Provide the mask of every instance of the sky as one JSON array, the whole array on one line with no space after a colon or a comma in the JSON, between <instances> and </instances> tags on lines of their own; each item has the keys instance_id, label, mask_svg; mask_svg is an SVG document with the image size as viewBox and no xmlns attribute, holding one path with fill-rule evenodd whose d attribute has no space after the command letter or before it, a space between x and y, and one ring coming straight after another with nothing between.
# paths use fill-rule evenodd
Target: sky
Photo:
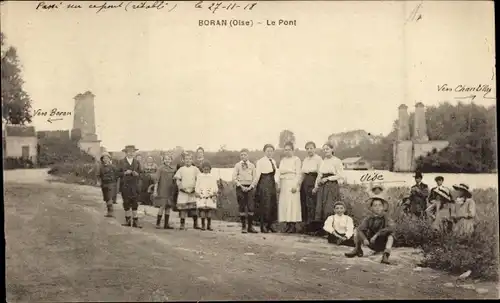
<instances>
[{"instance_id":1,"label":"sky","mask_svg":"<svg viewBox=\"0 0 500 303\"><path fill-rule=\"evenodd\" d=\"M295 133L298 148L311 139L321 145L331 133L362 129L374 134L388 134L398 114L397 107L404 102L412 110L418 101L431 105L468 95L462 92L438 92L437 85L490 85L492 97L496 95L493 2L468 1L452 2L350 2L330 1L259 2L252 11L232 10L209 11L205 2L202 9L194 8L195 2L177 2L174 11L109 9L98 13L85 2L76 2L84 8L67 10L57 2L45 2L59 5L59 9L37 10L38 2L4 2L1 6L1 29L10 45L16 47L21 61L26 90L33 100L33 109L73 111L75 95L89 90L94 93L97 135L108 150L121 150L125 145L134 144L141 150L169 149L179 145L189 150L201 146L208 150L217 150L223 144L229 149L260 149L266 143L277 144L280 131L287 128ZM233 19L254 21L253 27L199 27L199 20ZM33 117L33 125L39 130L72 129L72 116L49 124L46 117ZM296 20L296 26L266 26L267 20ZM479 93L475 103L487 105L494 104L495 100L484 98ZM105 1L93 1L97 5Z\"/></svg>"}]
</instances>

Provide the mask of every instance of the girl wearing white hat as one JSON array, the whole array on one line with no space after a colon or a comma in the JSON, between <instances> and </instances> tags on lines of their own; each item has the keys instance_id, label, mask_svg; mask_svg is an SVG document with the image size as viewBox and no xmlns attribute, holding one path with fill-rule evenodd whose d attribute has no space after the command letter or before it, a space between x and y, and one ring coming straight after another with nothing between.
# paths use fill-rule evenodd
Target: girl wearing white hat
<instances>
[{"instance_id":1,"label":"girl wearing white hat","mask_svg":"<svg viewBox=\"0 0 500 303\"><path fill-rule=\"evenodd\" d=\"M442 186L440 186L433 189L434 196L432 201L430 201L431 204L426 210L428 217L433 219L432 227L436 230L440 231L445 232L451 231L452 223L451 219L452 207L452 203L451 190ZM435 209L435 215L432 213Z\"/></svg>"},{"instance_id":2,"label":"girl wearing white hat","mask_svg":"<svg viewBox=\"0 0 500 303\"><path fill-rule=\"evenodd\" d=\"M474 220L476 216L476 205L471 193L468 185L461 183L462 184L453 185L453 188L458 192L458 196L455 201L455 205L454 210L452 213L452 217L455 223L453 227L453 231L456 236L460 237L464 237L469 236L473 233L474 229Z\"/></svg>"}]
</instances>

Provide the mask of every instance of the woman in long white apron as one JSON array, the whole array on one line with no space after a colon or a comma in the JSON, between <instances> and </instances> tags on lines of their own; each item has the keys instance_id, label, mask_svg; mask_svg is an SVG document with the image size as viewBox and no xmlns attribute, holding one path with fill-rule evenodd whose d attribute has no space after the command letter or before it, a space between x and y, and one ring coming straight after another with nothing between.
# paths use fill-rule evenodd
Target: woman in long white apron
<instances>
[{"instance_id":1,"label":"woman in long white apron","mask_svg":"<svg viewBox=\"0 0 500 303\"><path fill-rule=\"evenodd\" d=\"M301 160L293 154L294 147L292 143L289 142L284 145L285 157L280 162L279 168L280 188L278 208L278 221L287 223L286 233L296 232L296 223L301 221L302 217L300 195L300 187L302 174L301 173Z\"/></svg>"}]
</instances>

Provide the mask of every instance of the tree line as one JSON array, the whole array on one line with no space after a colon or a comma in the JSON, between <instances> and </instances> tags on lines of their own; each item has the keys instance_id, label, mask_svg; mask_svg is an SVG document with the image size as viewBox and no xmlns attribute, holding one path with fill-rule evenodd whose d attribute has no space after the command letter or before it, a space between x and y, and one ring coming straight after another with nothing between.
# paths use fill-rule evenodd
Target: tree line
<instances>
[{"instance_id":1,"label":"tree line","mask_svg":"<svg viewBox=\"0 0 500 303\"><path fill-rule=\"evenodd\" d=\"M442 172L473 173L488 172L496 170L496 154L497 150L496 125L496 105L488 107L472 103L468 104L460 103L453 105L447 101L437 106L429 106L426 110L426 120L429 140L446 140L450 142L448 147L440 151L435 150L423 157L417 158L417 169L423 172ZM22 78L21 65L15 47L7 45L4 34L0 32L1 50L1 97L3 122L10 124L28 124L32 122L31 98L23 89L24 82ZM371 162L376 169L392 169L393 155L393 144L396 137L398 120L393 122L393 131L379 142L373 143L368 140L361 142L355 146L339 143L335 147L335 155L341 159L349 157L360 156ZM239 160L239 151L228 151L223 145L218 152L207 152L205 157L218 167L230 167ZM295 143L296 139L293 131L287 129L282 131L279 136L278 146L281 150L288 141ZM264 155L260 150L250 151L250 159L256 160ZM298 149L296 154L303 159L306 155L306 151ZM410 113L410 130L413 130L414 113ZM277 159L281 156L282 151L278 150ZM317 142L319 147L323 143Z\"/></svg>"}]
</instances>

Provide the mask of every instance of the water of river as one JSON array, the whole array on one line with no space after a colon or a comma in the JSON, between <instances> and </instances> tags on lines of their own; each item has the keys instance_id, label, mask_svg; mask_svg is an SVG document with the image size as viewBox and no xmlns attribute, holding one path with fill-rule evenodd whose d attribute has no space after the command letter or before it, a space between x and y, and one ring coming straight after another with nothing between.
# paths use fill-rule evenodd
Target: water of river
<instances>
[{"instance_id":1,"label":"water of river","mask_svg":"<svg viewBox=\"0 0 500 303\"><path fill-rule=\"evenodd\" d=\"M431 187L435 185L434 178L439 175L444 177L446 185L450 187L454 184L461 183L467 183L471 189L480 188L498 188L497 174L459 174L437 173L429 173L424 175L423 182L427 184ZM347 184L360 184L362 176L366 174L373 176L376 174L383 176L384 187L403 186L410 186L414 184L413 173L397 173L388 171L380 170L363 171L345 170L346 180ZM214 168L213 171L214 175L219 177L223 180L227 181L231 181L233 170L232 168Z\"/></svg>"}]
</instances>

